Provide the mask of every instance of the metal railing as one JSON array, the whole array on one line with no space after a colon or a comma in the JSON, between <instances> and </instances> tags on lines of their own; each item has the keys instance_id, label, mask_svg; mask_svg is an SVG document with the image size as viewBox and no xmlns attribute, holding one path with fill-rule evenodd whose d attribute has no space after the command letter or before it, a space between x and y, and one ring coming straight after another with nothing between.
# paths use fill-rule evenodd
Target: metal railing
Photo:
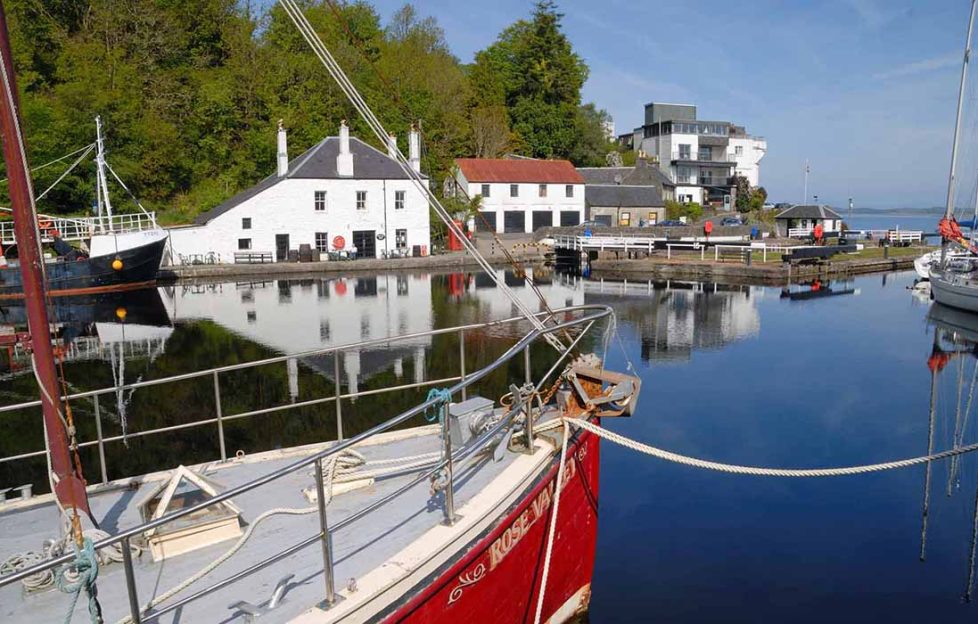
<instances>
[{"instance_id":1,"label":"metal railing","mask_svg":"<svg viewBox=\"0 0 978 624\"><path fill-rule=\"evenodd\" d=\"M724 164L735 161L726 153L722 153L717 155L704 153L692 152L687 153L673 150L671 160L676 160L720 164Z\"/></svg>"},{"instance_id":2,"label":"metal railing","mask_svg":"<svg viewBox=\"0 0 978 624\"><path fill-rule=\"evenodd\" d=\"M156 216L155 212L141 213L116 214L111 217L71 217L39 218L42 241L49 243L53 240L47 233L49 229L57 230L63 240L70 241L87 240L95 234L110 232L121 233L153 229L157 227ZM14 222L10 220L2 220L0 224L0 244L7 246L15 243Z\"/></svg>"},{"instance_id":3,"label":"metal railing","mask_svg":"<svg viewBox=\"0 0 978 624\"><path fill-rule=\"evenodd\" d=\"M529 349L543 335L578 327L583 328L534 386L538 391L558 369L596 322L614 314L609 306L585 305L555 309L551 318L563 318L569 313L581 315L576 318L530 331L490 364L473 372L465 372L464 334L468 332L523 321L522 317L435 330L384 339L378 339L316 351L227 366L119 387L135 388L213 376L217 411L216 418L143 432L139 435L216 423L221 436L221 458L226 459L223 441L223 423L227 420L336 400L338 421L338 440L330 447L196 504L120 532L95 543L93 548L100 550L119 543L122 549L130 615L136 624L140 624L145 616L155 618L214 592L318 542L322 548L326 605L332 605L336 599L331 535L400 496L412 488L442 471L446 474L444 505L445 522L451 525L455 521L453 475L457 463L473 455L513 422L516 416L528 409L533 393L525 397L515 396L507 413L498 423L459 449L452 449L446 402L442 407L445 411L442 421L444 444L442 457L434 466L396 490L330 526L328 522L322 473L323 461L381 433L388 431L438 406L442 399L430 399L346 440L342 439L340 399L455 381L447 390L450 397L465 396L468 388L520 355L524 357L525 379L531 380ZM150 531L253 490L314 464L315 468L320 531L243 570L162 608L143 612L138 597L129 541ZM341 395L338 384L335 396L227 416L221 415L219 373L280 362L293 358L384 345L420 337L453 333L459 334L461 363L458 377ZM74 553L57 557L23 570L0 577L0 588L72 561ZM40 405L40 400L1 408L0 413ZM76 393L72 398L96 397L116 388ZM99 429L99 440L85 444L100 444L122 437L102 438ZM531 424L525 431L529 448L533 445Z\"/></svg>"}]
</instances>

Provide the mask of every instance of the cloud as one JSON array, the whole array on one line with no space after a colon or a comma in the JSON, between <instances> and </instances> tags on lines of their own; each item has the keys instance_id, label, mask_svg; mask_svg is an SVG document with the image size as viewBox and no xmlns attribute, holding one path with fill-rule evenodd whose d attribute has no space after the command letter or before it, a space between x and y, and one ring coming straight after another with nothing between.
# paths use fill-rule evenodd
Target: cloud
<instances>
[{"instance_id":1,"label":"cloud","mask_svg":"<svg viewBox=\"0 0 978 624\"><path fill-rule=\"evenodd\" d=\"M937 57L925 59L894 67L890 69L874 74L873 78L877 80L886 80L899 77L903 77L953 67L960 64L962 60L962 53L954 52Z\"/></svg>"},{"instance_id":2,"label":"cloud","mask_svg":"<svg viewBox=\"0 0 978 624\"><path fill-rule=\"evenodd\" d=\"M901 17L909 13L909 8L894 8L889 4L884 9L880 2L874 0L847 0L847 4L854 10L863 22L865 26L872 30L876 30Z\"/></svg>"}]
</instances>

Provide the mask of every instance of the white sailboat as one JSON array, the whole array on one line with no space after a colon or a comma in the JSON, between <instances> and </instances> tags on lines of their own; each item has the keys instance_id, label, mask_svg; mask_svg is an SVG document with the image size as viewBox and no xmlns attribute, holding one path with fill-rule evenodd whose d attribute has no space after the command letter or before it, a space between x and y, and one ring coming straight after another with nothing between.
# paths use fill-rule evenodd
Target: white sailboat
<instances>
[{"instance_id":1,"label":"white sailboat","mask_svg":"<svg viewBox=\"0 0 978 624\"><path fill-rule=\"evenodd\" d=\"M947 247L950 238L945 235L937 265L930 264L929 273L932 298L942 304L978 313L978 260L972 252L973 246L965 244L963 237L956 237L955 242L966 247L964 256L957 253L949 255ZM954 195L958 149L962 112L975 16L976 0L972 0L965 50L960 81L951 159L951 165L948 183L945 217L940 226L958 228L953 221Z\"/></svg>"}]
</instances>

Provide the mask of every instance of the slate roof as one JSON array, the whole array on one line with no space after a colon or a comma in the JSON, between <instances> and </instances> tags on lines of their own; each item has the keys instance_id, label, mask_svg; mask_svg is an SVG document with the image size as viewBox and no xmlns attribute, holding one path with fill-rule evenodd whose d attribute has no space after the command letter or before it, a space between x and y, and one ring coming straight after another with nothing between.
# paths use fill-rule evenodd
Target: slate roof
<instances>
[{"instance_id":1,"label":"slate roof","mask_svg":"<svg viewBox=\"0 0 978 624\"><path fill-rule=\"evenodd\" d=\"M578 172L583 176L586 184L611 184L634 185L654 185L666 187L674 187L676 186L656 165L648 164L643 166L623 167L584 167L578 168Z\"/></svg>"},{"instance_id":2,"label":"slate roof","mask_svg":"<svg viewBox=\"0 0 978 624\"><path fill-rule=\"evenodd\" d=\"M473 183L549 183L582 184L586 181L568 160L499 159L459 158L454 161L468 182Z\"/></svg>"},{"instance_id":3,"label":"slate roof","mask_svg":"<svg viewBox=\"0 0 978 624\"><path fill-rule=\"evenodd\" d=\"M825 205L794 205L778 214L775 218L780 219L842 219L841 215Z\"/></svg>"},{"instance_id":4,"label":"slate roof","mask_svg":"<svg viewBox=\"0 0 978 624\"><path fill-rule=\"evenodd\" d=\"M195 217L195 223L201 225L208 222L281 182L287 179L355 179L359 180L380 179L384 180L409 179L396 161L356 137L350 137L350 150L353 155L354 173L352 177L339 175L336 168L336 158L339 152L339 137L332 136L326 138L290 162L286 176L280 177L276 174L267 177L257 184L237 194L210 210Z\"/></svg>"},{"instance_id":5,"label":"slate roof","mask_svg":"<svg viewBox=\"0 0 978 624\"><path fill-rule=\"evenodd\" d=\"M641 185L602 185L588 184L585 188L585 199L587 204L592 207L663 207L664 203L659 188L655 186Z\"/></svg>"}]
</instances>

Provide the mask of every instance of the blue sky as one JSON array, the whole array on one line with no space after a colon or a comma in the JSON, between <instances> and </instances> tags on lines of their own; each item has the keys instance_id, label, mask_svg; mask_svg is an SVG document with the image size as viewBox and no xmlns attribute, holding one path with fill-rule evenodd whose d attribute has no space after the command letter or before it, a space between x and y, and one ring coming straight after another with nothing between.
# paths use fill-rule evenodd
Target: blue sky
<instances>
[{"instance_id":1,"label":"blue sky","mask_svg":"<svg viewBox=\"0 0 978 624\"><path fill-rule=\"evenodd\" d=\"M852 195L858 207L929 206L944 204L955 103L969 6L968 0L911 1L891 0L638 1L606 0L600 2L560 1L565 31L592 71L582 96L612 113L619 133L641 124L643 103L657 101L696 103L701 118L733 121L768 139L768 154L762 163L761 181L775 201L802 201L804 160L811 160L809 194L840 207ZM491 43L505 26L533 10L530 0L480 1L428 0L414 4L422 14L436 16L454 53L464 62L471 62L474 53ZM963 137L961 202L973 201L976 176L967 172L978 170L978 133L970 116ZM400 0L374 0L384 21L404 3ZM977 89L969 89L967 111L975 108Z\"/></svg>"}]
</instances>

